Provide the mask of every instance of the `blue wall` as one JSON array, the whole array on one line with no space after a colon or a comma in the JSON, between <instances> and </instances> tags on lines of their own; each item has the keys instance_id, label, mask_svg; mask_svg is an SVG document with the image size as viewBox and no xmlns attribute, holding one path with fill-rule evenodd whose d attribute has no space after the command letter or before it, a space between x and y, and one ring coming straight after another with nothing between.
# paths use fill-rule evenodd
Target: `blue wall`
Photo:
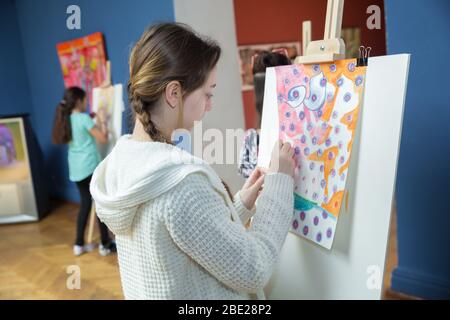
<instances>
[{"instance_id":1,"label":"blue wall","mask_svg":"<svg viewBox=\"0 0 450 320\"><path fill-rule=\"evenodd\" d=\"M448 59L450 55L450 0L385 0L388 54L403 53L411 53L411 60L405 109L397 179L398 241L399 264L393 273L392 286L394 290L426 298L450 298L450 125L450 105L447 96L449 92L447 77L450 73Z\"/></svg>"},{"instance_id":2,"label":"blue wall","mask_svg":"<svg viewBox=\"0 0 450 320\"><path fill-rule=\"evenodd\" d=\"M29 89L29 85L24 60L23 49L15 5L12 0L4 0L0 5L0 41L1 45L0 56L0 68L1 72L0 81L0 115L7 115L21 113L30 113L32 109Z\"/></svg>"},{"instance_id":3,"label":"blue wall","mask_svg":"<svg viewBox=\"0 0 450 320\"><path fill-rule=\"evenodd\" d=\"M54 109L62 97L64 88L61 70L56 51L56 43L87 35L98 31L104 34L108 56L111 62L113 82L125 85L128 78L128 57L132 44L136 41L147 26L156 21L174 21L172 0L139 0L127 1L117 0L113 1L101 0L90 1L86 0L51 0L45 1L25 0L7 1L0 4L2 35L8 37L13 49L8 53L0 49L0 67L2 71L1 81L11 81L4 76L3 68L6 67L8 77L17 77L10 86L15 86L7 94L6 104L16 103L17 107L14 111L30 111L33 125L45 156L46 168L51 178L51 195L78 202L78 192L75 185L68 180L66 148L52 145L50 140ZM73 3L81 7L81 30L67 30L66 25L66 8ZM5 54L12 55L13 63L7 62ZM3 104L0 113L4 113ZM11 33L4 31L11 29ZM5 113L11 110L6 108ZM26 78L23 71L26 70Z\"/></svg>"}]
</instances>

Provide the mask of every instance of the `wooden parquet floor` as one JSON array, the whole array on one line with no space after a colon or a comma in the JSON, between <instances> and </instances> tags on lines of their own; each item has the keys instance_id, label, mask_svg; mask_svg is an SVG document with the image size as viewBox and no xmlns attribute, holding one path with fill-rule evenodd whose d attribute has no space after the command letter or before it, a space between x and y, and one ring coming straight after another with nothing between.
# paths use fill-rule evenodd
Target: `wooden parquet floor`
<instances>
[{"instance_id":1,"label":"wooden parquet floor","mask_svg":"<svg viewBox=\"0 0 450 320\"><path fill-rule=\"evenodd\" d=\"M123 299L117 259L117 254L105 257L100 256L97 249L92 252L75 257L72 252L72 248L75 235L75 221L78 211L78 205L64 203L59 205L46 217L38 223L0 225L0 299ZM80 289L68 289L66 284L69 277L74 275L68 267L73 265L78 266L80 273ZM93 238L98 242L98 231L96 226Z\"/></svg>"},{"instance_id":2,"label":"wooden parquet floor","mask_svg":"<svg viewBox=\"0 0 450 320\"><path fill-rule=\"evenodd\" d=\"M47 217L37 223L5 225L0 225L0 299L123 299L117 259L116 255L104 257L99 255L98 250L76 257L72 253L72 247L75 235L76 218L78 211L78 205L67 203L54 204L54 208ZM403 296L391 291L390 286L391 273L397 263L396 226L396 215L394 207L384 280L383 299L411 299L412 297ZM71 274L67 274L67 268L73 265L78 266L80 271L80 289L68 289L66 283ZM96 225L94 239L98 242L98 229Z\"/></svg>"}]
</instances>

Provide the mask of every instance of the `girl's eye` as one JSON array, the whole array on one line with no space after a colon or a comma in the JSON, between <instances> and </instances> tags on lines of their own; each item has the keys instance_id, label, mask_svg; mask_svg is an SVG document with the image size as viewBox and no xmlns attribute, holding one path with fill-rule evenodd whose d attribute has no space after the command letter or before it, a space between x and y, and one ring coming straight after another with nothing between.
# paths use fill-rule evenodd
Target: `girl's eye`
<instances>
[{"instance_id":1,"label":"girl's eye","mask_svg":"<svg viewBox=\"0 0 450 320\"><path fill-rule=\"evenodd\" d=\"M213 94L208 94L210 93L206 94L207 98L210 99L213 97Z\"/></svg>"}]
</instances>

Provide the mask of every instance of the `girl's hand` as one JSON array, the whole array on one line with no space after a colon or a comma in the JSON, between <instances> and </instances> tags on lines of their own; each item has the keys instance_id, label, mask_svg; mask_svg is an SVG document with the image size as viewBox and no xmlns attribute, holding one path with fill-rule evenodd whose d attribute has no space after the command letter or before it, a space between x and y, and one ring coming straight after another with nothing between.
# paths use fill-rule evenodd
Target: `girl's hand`
<instances>
[{"instance_id":1,"label":"girl's hand","mask_svg":"<svg viewBox=\"0 0 450 320\"><path fill-rule=\"evenodd\" d=\"M294 149L288 141L283 143L280 139L274 146L272 153L271 160L268 172L275 173L283 173L294 177L295 160L294 159Z\"/></svg>"},{"instance_id":2,"label":"girl's hand","mask_svg":"<svg viewBox=\"0 0 450 320\"><path fill-rule=\"evenodd\" d=\"M107 122L108 115L107 112L104 107L100 107L96 115L99 122Z\"/></svg>"},{"instance_id":3,"label":"girl's hand","mask_svg":"<svg viewBox=\"0 0 450 320\"><path fill-rule=\"evenodd\" d=\"M239 194L242 202L247 209L250 210L254 207L255 202L260 193L262 189L262 185L264 181L264 177L267 170L266 169L257 167L251 174L246 181Z\"/></svg>"}]
</instances>

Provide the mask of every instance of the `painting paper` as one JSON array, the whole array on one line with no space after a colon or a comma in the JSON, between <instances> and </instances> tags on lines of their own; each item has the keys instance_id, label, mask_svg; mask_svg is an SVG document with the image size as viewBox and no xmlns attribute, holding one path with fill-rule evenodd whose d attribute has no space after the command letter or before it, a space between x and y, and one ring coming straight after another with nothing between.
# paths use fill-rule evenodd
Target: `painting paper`
<instances>
[{"instance_id":1,"label":"painting paper","mask_svg":"<svg viewBox=\"0 0 450 320\"><path fill-rule=\"evenodd\" d=\"M276 85L279 126L279 138L283 141L289 141L295 149L296 169L295 167L294 214L291 231L296 234L308 239L321 246L330 249L332 245L340 211L346 195L345 190L348 170L358 117L360 110L363 94L365 67L357 67L355 58L331 63L275 67L276 83L266 83L266 87Z\"/></svg>"},{"instance_id":2,"label":"painting paper","mask_svg":"<svg viewBox=\"0 0 450 320\"><path fill-rule=\"evenodd\" d=\"M104 112L106 117L109 134L108 137L108 143L105 145L98 145L102 158L106 157L112 149L120 136L122 132L122 113L124 109L123 96L123 87L121 83L113 86L109 86L105 88L98 87L93 89L93 112L97 113Z\"/></svg>"}]
</instances>

